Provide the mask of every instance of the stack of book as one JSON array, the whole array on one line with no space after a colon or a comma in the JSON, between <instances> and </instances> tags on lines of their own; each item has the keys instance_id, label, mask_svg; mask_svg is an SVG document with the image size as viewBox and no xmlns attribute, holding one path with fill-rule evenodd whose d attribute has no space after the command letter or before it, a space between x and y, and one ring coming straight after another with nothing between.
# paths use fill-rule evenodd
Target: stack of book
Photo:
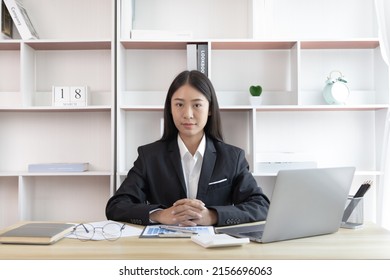
<instances>
[{"instance_id":1,"label":"stack of book","mask_svg":"<svg viewBox=\"0 0 390 280\"><path fill-rule=\"evenodd\" d=\"M81 163L43 163L29 164L28 167L28 171L31 172L81 172L88 171L89 165L88 163L84 163L80 162Z\"/></svg>"}]
</instances>

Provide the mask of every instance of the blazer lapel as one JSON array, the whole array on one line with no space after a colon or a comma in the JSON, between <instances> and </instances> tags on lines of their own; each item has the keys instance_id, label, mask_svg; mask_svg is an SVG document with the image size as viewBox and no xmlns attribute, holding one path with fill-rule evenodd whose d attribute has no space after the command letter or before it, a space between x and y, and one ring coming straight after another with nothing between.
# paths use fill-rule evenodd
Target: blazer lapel
<instances>
[{"instance_id":1,"label":"blazer lapel","mask_svg":"<svg viewBox=\"0 0 390 280\"><path fill-rule=\"evenodd\" d=\"M173 140L168 143L168 145L169 157L176 173L180 181L181 186L185 194L187 194L187 190L186 187L185 182L182 165L181 166L181 161L179 148L177 142L177 140Z\"/></svg>"},{"instance_id":2,"label":"blazer lapel","mask_svg":"<svg viewBox=\"0 0 390 280\"><path fill-rule=\"evenodd\" d=\"M197 198L201 200L205 197L207 192L208 184L210 182L212 174L216 160L216 150L213 141L209 138L207 136L206 141L206 147L202 165L198 186Z\"/></svg>"}]
</instances>

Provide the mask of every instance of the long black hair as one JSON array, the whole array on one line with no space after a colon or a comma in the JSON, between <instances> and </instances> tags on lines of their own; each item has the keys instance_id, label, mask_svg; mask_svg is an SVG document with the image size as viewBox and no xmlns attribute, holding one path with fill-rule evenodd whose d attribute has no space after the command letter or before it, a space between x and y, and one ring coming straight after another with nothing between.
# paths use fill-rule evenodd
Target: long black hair
<instances>
[{"instance_id":1,"label":"long black hair","mask_svg":"<svg viewBox=\"0 0 390 280\"><path fill-rule=\"evenodd\" d=\"M178 131L174 123L171 110L171 102L173 94L182 86L188 84L203 94L209 102L209 116L204 130L206 135L218 141L223 141L223 138L221 124L221 120L218 102L214 88L208 77L199 71L195 70L189 71L186 70L177 75L170 86L167 93L164 109L164 131L161 139L162 141L174 139L177 135Z\"/></svg>"}]
</instances>

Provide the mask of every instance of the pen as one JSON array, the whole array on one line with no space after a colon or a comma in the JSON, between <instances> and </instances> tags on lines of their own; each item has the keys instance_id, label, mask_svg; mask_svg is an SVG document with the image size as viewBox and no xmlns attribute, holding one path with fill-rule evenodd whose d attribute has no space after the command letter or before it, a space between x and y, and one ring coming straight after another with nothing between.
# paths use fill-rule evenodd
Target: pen
<instances>
[{"instance_id":1,"label":"pen","mask_svg":"<svg viewBox=\"0 0 390 280\"><path fill-rule=\"evenodd\" d=\"M362 197L363 197L366 192L367 192L370 187L371 187L372 181L366 181L368 182L364 182L360 187L354 196L355 198Z\"/></svg>"},{"instance_id":2,"label":"pen","mask_svg":"<svg viewBox=\"0 0 390 280\"><path fill-rule=\"evenodd\" d=\"M163 229L174 232L184 233L191 234L195 234L198 233L194 230L183 228L179 226L167 226L161 225L160 228Z\"/></svg>"}]
</instances>

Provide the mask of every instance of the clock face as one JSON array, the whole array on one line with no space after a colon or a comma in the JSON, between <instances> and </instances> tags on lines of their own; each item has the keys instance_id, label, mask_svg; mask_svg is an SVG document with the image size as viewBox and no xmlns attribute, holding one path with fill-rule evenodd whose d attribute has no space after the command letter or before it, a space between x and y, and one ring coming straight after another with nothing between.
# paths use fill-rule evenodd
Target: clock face
<instances>
[{"instance_id":1,"label":"clock face","mask_svg":"<svg viewBox=\"0 0 390 280\"><path fill-rule=\"evenodd\" d=\"M336 103L344 103L347 99L349 95L349 90L345 83L339 82L337 82L333 84L331 88L331 95L335 102Z\"/></svg>"},{"instance_id":2,"label":"clock face","mask_svg":"<svg viewBox=\"0 0 390 280\"><path fill-rule=\"evenodd\" d=\"M335 81L337 82L329 83L324 87L323 92L323 96L325 100L328 104L341 104L339 105L345 104L349 96L349 91L348 87L345 82Z\"/></svg>"}]
</instances>

